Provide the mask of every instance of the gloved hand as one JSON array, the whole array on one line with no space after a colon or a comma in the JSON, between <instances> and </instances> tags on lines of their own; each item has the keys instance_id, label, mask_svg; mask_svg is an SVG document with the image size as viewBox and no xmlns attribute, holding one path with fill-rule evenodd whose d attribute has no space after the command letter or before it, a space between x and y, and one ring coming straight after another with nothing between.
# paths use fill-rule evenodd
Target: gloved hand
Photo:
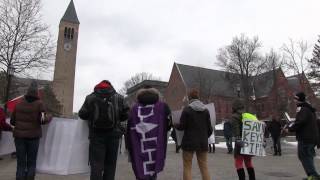
<instances>
[{"instance_id":1,"label":"gloved hand","mask_svg":"<svg viewBox=\"0 0 320 180\"><path fill-rule=\"evenodd\" d=\"M237 138L235 140L235 145L239 147L244 147L244 141L241 140L243 139Z\"/></svg>"}]
</instances>

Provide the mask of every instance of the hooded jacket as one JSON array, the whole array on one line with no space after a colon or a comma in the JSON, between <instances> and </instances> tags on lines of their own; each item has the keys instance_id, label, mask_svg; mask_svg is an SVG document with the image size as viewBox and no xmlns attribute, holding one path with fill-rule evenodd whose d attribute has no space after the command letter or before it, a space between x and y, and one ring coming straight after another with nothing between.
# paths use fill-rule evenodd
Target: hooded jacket
<instances>
[{"instance_id":1,"label":"hooded jacket","mask_svg":"<svg viewBox=\"0 0 320 180\"><path fill-rule=\"evenodd\" d=\"M305 102L302 102L297 104L297 110L296 119L294 123L289 126L289 130L292 132L296 132L296 139L305 143L312 144L318 144L319 140L319 133L316 116L315 112L316 110L309 103Z\"/></svg>"},{"instance_id":2,"label":"hooded jacket","mask_svg":"<svg viewBox=\"0 0 320 180\"><path fill-rule=\"evenodd\" d=\"M41 119L42 113L46 113L45 108L41 100L39 99L38 94L38 87L35 81L33 81L30 86L27 93L21 102L17 104L11 116L10 123L11 125L15 126L14 130L13 131L13 136L19 138L40 138L42 135L41 124L48 123L46 122L42 122Z\"/></svg>"},{"instance_id":3,"label":"hooded jacket","mask_svg":"<svg viewBox=\"0 0 320 180\"><path fill-rule=\"evenodd\" d=\"M175 127L179 130L184 130L184 134L181 145L183 150L190 151L207 151L208 147L208 138L212 134L213 130L210 120L210 116L209 112L201 101L197 99L195 99L190 101L189 105L184 108L182 112L180 120L180 124Z\"/></svg>"},{"instance_id":4,"label":"hooded jacket","mask_svg":"<svg viewBox=\"0 0 320 180\"><path fill-rule=\"evenodd\" d=\"M109 81L105 80L104 80L97 84L94 88L94 92L87 96L84 103L79 111L79 117L84 120L88 120L89 130L89 138L96 136L112 135L113 136L120 137L123 132L122 131L121 127L120 122L127 120L128 116L128 112L129 108L124 101L124 97L117 93ZM103 131L98 129L94 129L92 126L93 121L98 117L99 110L95 108L98 100L105 99L103 98L107 98L113 105L115 112L115 126L109 131Z\"/></svg>"}]
</instances>

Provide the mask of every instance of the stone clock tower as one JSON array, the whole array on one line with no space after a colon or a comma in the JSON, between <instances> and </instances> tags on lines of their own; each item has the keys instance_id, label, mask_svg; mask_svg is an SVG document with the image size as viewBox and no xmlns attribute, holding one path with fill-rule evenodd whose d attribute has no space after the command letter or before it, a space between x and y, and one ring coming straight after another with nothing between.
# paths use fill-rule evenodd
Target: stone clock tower
<instances>
[{"instance_id":1,"label":"stone clock tower","mask_svg":"<svg viewBox=\"0 0 320 180\"><path fill-rule=\"evenodd\" d=\"M73 113L73 105L74 89L75 73L76 61L77 47L79 27L80 22L79 22L76 11L74 5L73 0L71 0L65 13L60 22L59 27L59 33L58 37L56 57L54 75L53 86L53 90L62 107L61 113L63 117L72 117Z\"/></svg>"}]
</instances>

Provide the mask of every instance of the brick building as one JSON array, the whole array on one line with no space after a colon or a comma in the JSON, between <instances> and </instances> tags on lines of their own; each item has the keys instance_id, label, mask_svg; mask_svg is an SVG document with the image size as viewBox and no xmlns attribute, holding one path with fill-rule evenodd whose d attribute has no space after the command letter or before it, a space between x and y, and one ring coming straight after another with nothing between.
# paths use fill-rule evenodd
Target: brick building
<instances>
[{"instance_id":1,"label":"brick building","mask_svg":"<svg viewBox=\"0 0 320 180\"><path fill-rule=\"evenodd\" d=\"M216 108L217 120L219 123L224 119L230 118L232 111L232 101L236 98L245 96L240 87L240 75L232 73L192 66L174 63L168 84L164 96L166 102L168 103L172 110L177 110L182 108L184 104L183 100L190 89L198 89L199 91L200 99L206 103L214 102ZM293 97L294 93L301 90L305 91L308 97L307 98L316 108L320 107L319 99L317 99L309 83L304 74L297 76L286 77L281 69L277 69L262 74L249 80L251 85L249 92L250 96L249 111L255 113L261 119L268 119L271 115L280 116L284 112L288 112L290 116L294 116L296 111L295 102L294 104Z\"/></svg>"}]
</instances>

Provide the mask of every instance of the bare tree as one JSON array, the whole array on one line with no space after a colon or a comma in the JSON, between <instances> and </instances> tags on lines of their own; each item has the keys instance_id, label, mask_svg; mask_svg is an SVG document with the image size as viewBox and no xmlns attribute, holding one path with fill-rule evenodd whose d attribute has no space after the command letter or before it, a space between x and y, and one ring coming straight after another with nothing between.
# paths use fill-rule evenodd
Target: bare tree
<instances>
[{"instance_id":1,"label":"bare tree","mask_svg":"<svg viewBox=\"0 0 320 180\"><path fill-rule=\"evenodd\" d=\"M240 76L241 91L243 92L245 103L247 109L249 107L250 95L251 95L250 90L251 85L250 78L254 77L260 73L265 65L265 61L264 60L259 52L261 45L260 41L259 41L258 37L254 37L251 39L242 34L240 37L234 37L231 44L223 48L220 48L217 56L218 62L217 64L224 69L229 72L239 74Z\"/></svg>"},{"instance_id":2,"label":"bare tree","mask_svg":"<svg viewBox=\"0 0 320 180\"><path fill-rule=\"evenodd\" d=\"M299 75L305 71L307 66L306 64L307 62L307 56L306 56L309 49L309 45L308 45L307 41L299 40L301 41L294 41L294 40L290 38L288 43L283 45L281 49L283 52L284 60L284 64L286 67L287 68L293 70L294 74L298 74Z\"/></svg>"},{"instance_id":3,"label":"bare tree","mask_svg":"<svg viewBox=\"0 0 320 180\"><path fill-rule=\"evenodd\" d=\"M144 72L140 72L142 73L138 73L131 77L129 80L125 81L124 85L119 91L120 94L124 95L126 94L128 89L145 80L159 80L162 78L154 76L150 73Z\"/></svg>"},{"instance_id":4,"label":"bare tree","mask_svg":"<svg viewBox=\"0 0 320 180\"><path fill-rule=\"evenodd\" d=\"M8 87L10 82L11 74L15 73L19 74L33 69L44 70L53 64L54 50L54 46L47 25L43 23L40 12L41 8L41 0L0 0L0 70L6 74L7 83L6 86Z\"/></svg>"}]
</instances>

